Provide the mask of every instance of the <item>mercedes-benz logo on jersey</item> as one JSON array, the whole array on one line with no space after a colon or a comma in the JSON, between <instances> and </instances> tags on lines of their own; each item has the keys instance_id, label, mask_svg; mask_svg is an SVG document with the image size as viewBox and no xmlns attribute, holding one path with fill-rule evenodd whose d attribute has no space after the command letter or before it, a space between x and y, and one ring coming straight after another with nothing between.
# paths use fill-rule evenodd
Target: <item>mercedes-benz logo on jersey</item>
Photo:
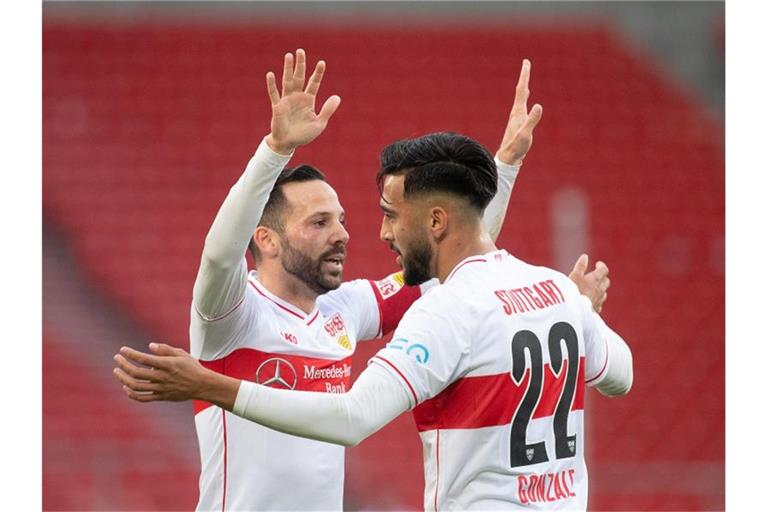
<instances>
[{"instance_id":1,"label":"mercedes-benz logo on jersey","mask_svg":"<svg viewBox=\"0 0 768 512\"><path fill-rule=\"evenodd\" d=\"M284 359L275 357L266 360L256 369L256 383L267 386L291 390L295 388L297 381L297 374L291 363Z\"/></svg>"}]
</instances>

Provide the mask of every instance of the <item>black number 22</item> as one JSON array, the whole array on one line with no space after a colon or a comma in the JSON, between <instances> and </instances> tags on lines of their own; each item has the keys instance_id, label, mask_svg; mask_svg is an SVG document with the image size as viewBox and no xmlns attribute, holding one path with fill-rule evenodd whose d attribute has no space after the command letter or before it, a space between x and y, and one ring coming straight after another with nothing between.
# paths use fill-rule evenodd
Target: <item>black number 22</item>
<instances>
[{"instance_id":1,"label":"black number 22","mask_svg":"<svg viewBox=\"0 0 768 512\"><path fill-rule=\"evenodd\" d=\"M531 362L529 384L522 401L511 423L510 446L510 466L516 467L549 461L544 441L527 444L526 435L528 424L541 395L543 384L543 361L540 341L532 331L522 330L515 334L511 342L512 364L512 377L517 384L521 383L526 369L525 353L527 349ZM578 338L574 328L566 322L558 322L549 331L548 344L552 370L556 373L561 372L564 359L560 340L565 342L569 362L564 386L554 414L553 426L555 441L555 455L557 459L573 457L576 451L576 436L567 436L567 421L576 387L579 357Z\"/></svg>"}]
</instances>

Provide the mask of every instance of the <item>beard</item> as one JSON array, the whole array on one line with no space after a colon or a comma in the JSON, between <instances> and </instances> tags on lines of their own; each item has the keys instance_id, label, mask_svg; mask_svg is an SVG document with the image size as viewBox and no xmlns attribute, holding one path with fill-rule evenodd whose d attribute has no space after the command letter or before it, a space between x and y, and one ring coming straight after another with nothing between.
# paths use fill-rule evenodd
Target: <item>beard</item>
<instances>
[{"instance_id":1,"label":"beard","mask_svg":"<svg viewBox=\"0 0 768 512\"><path fill-rule=\"evenodd\" d=\"M401 254L404 281L406 285L413 286L419 285L431 279L431 264L433 257L433 250L429 243L424 238L418 239L408 248L408 254Z\"/></svg>"},{"instance_id":2,"label":"beard","mask_svg":"<svg viewBox=\"0 0 768 512\"><path fill-rule=\"evenodd\" d=\"M290 244L286 238L282 238L283 256L281 259L281 263L285 271L296 277L308 286L312 290L316 293L323 294L339 287L342 280L342 270L336 271L324 272L322 267L326 258L334 255L345 254L345 249L342 247L335 247L320 255L317 259L313 259L309 255L294 247Z\"/></svg>"}]
</instances>

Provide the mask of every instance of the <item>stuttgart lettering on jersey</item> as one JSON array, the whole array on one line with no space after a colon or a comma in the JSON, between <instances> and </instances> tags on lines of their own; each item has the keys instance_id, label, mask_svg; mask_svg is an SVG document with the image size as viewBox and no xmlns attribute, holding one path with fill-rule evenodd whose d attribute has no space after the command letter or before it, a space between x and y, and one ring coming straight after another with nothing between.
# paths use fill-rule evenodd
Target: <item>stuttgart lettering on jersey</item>
<instances>
[{"instance_id":1,"label":"stuttgart lettering on jersey","mask_svg":"<svg viewBox=\"0 0 768 512\"><path fill-rule=\"evenodd\" d=\"M519 314L537 310L541 310L564 302L564 296L553 280L549 279L532 285L513 289L499 290L494 291L495 296L502 302L504 312L508 315Z\"/></svg>"}]
</instances>

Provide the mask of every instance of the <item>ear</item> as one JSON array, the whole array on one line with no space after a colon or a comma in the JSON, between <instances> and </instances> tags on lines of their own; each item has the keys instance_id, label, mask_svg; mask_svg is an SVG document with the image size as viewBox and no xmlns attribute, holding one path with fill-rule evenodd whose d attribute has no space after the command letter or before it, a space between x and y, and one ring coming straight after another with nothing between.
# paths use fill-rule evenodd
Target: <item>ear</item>
<instances>
[{"instance_id":1,"label":"ear","mask_svg":"<svg viewBox=\"0 0 768 512\"><path fill-rule=\"evenodd\" d=\"M274 258L279 255L281 247L279 237L275 231L267 227L262 226L258 226L254 232L253 239L263 259L264 258Z\"/></svg>"},{"instance_id":2,"label":"ear","mask_svg":"<svg viewBox=\"0 0 768 512\"><path fill-rule=\"evenodd\" d=\"M441 241L447 234L449 219L447 210L441 206L433 206L429 211L429 224L428 228L432 234L432 235L437 241Z\"/></svg>"}]
</instances>

